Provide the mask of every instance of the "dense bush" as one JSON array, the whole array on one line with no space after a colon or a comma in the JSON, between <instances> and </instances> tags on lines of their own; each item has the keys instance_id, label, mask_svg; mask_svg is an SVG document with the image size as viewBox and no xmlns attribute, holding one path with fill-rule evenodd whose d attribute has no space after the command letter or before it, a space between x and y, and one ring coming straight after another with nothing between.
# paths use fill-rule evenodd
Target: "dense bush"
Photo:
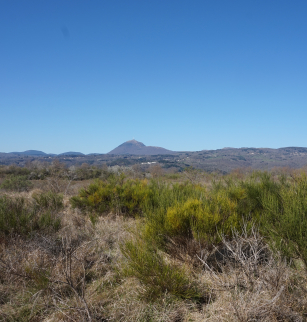
<instances>
[{"instance_id":1,"label":"dense bush","mask_svg":"<svg viewBox=\"0 0 307 322\"><path fill-rule=\"evenodd\" d=\"M4 196L0 197L0 235L16 234L23 235L27 235L34 231L43 230L50 230L55 231L60 228L61 221L58 212L63 206L62 196L58 195L51 196L51 192L46 194L36 195L34 200L28 200L23 197L14 197Z\"/></svg>"},{"instance_id":2,"label":"dense bush","mask_svg":"<svg viewBox=\"0 0 307 322\"><path fill-rule=\"evenodd\" d=\"M136 216L142 214L142 206L148 195L147 180L124 180L124 177L119 177L118 180L111 180L106 182L101 180L97 180L87 188L81 189L78 195L71 198L71 203L73 208L79 207L78 208L98 213L110 212L111 211L117 214L123 214L129 216Z\"/></svg>"},{"instance_id":3,"label":"dense bush","mask_svg":"<svg viewBox=\"0 0 307 322\"><path fill-rule=\"evenodd\" d=\"M0 186L0 189L3 189L9 191L18 191L16 192L26 191L30 190L33 186L33 184L28 180L28 176L24 175L11 175L7 177L6 177Z\"/></svg>"},{"instance_id":4,"label":"dense bush","mask_svg":"<svg viewBox=\"0 0 307 322\"><path fill-rule=\"evenodd\" d=\"M86 164L83 164L75 170L76 179L79 180L83 180L94 179L98 178L102 175L103 171L103 170L93 166L91 168L90 166Z\"/></svg>"},{"instance_id":5,"label":"dense bush","mask_svg":"<svg viewBox=\"0 0 307 322\"><path fill-rule=\"evenodd\" d=\"M145 289L145 297L150 300L153 300L161 296L166 293L170 293L174 296L185 299L201 300L204 296L197 288L195 283L188 276L186 272L182 269L165 261L162 256L157 251L157 250L145 244L140 240L136 243L129 241L122 245L121 249L124 255L128 260L128 264L125 270L125 275L136 277L142 284Z\"/></svg>"},{"instance_id":6,"label":"dense bush","mask_svg":"<svg viewBox=\"0 0 307 322\"><path fill-rule=\"evenodd\" d=\"M277 193L273 190L262 194L261 200L264 208L263 217L263 231L269 235L273 242L273 246L281 251L289 258L299 258L304 261L307 268L307 177L305 173L301 176L296 178L296 179L291 185L287 186L283 185Z\"/></svg>"},{"instance_id":7,"label":"dense bush","mask_svg":"<svg viewBox=\"0 0 307 322\"><path fill-rule=\"evenodd\" d=\"M43 209L55 211L61 210L64 206L63 201L63 196L60 194L53 193L50 191L42 193L36 193L31 196L35 200L34 204L37 209Z\"/></svg>"},{"instance_id":8,"label":"dense bush","mask_svg":"<svg viewBox=\"0 0 307 322\"><path fill-rule=\"evenodd\" d=\"M169 184L153 180L149 181L126 179L122 176L116 176L107 181L98 180L87 188L80 191L78 196L71 198L72 206L100 214L111 211L120 214L131 216L144 216L143 237L146 243L152 243L164 250L170 240L192 240L203 245L219 244L221 235L231 238L233 229L239 230L243 221L249 225L256 223L260 225L262 234L269 238L274 245L287 257L299 257L307 264L307 183L306 174L286 177L282 175L278 176L265 172L255 172L244 178L225 177L217 181L213 181L210 189L195 183L180 183Z\"/></svg>"},{"instance_id":9,"label":"dense bush","mask_svg":"<svg viewBox=\"0 0 307 322\"><path fill-rule=\"evenodd\" d=\"M28 168L24 167L20 167L13 165L9 166L1 166L0 169L0 177L4 177L7 175L12 175L17 176L21 175L23 176L28 175L30 174L30 170Z\"/></svg>"},{"instance_id":10,"label":"dense bush","mask_svg":"<svg viewBox=\"0 0 307 322\"><path fill-rule=\"evenodd\" d=\"M237 214L236 209L237 203L232 200L222 191L215 194L211 194L202 187L189 184L187 185L163 186L165 200L161 199L161 203L151 202L150 206L145 207L146 211L145 235L147 239L153 240L158 244L162 246L171 238L195 239L206 243L217 243L219 240L219 233L231 235L231 228L240 226L241 219Z\"/></svg>"}]
</instances>

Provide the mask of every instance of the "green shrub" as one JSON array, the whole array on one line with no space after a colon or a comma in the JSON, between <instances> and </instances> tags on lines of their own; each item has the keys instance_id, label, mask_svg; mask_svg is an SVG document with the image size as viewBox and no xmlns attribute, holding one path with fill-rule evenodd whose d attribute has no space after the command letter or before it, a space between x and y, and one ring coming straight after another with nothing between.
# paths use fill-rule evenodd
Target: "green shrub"
<instances>
[{"instance_id":1,"label":"green shrub","mask_svg":"<svg viewBox=\"0 0 307 322\"><path fill-rule=\"evenodd\" d=\"M33 232L40 230L57 231L61 225L61 221L57 213L58 209L53 208L51 207L47 208L43 206L39 207L36 201L28 200L22 197L14 197L2 196L0 199L0 235L7 235L11 234L28 235Z\"/></svg>"},{"instance_id":2,"label":"green shrub","mask_svg":"<svg viewBox=\"0 0 307 322\"><path fill-rule=\"evenodd\" d=\"M306 174L302 174L302 176L297 178L290 186L283 186L277 194L273 190L262 194L261 200L264 210L262 218L262 222L263 232L268 234L276 248L289 258L299 258L304 261L306 268L307 266L307 178Z\"/></svg>"},{"instance_id":3,"label":"green shrub","mask_svg":"<svg viewBox=\"0 0 307 322\"><path fill-rule=\"evenodd\" d=\"M146 201L148 194L147 180L131 180L123 181L125 180L106 182L101 180L97 180L85 189L81 189L78 195L70 199L73 208L79 208L83 210L87 210L91 212L102 213L109 211L130 216L142 215L142 204Z\"/></svg>"},{"instance_id":4,"label":"green shrub","mask_svg":"<svg viewBox=\"0 0 307 322\"><path fill-rule=\"evenodd\" d=\"M131 216L144 216L144 242L154 245L164 251L170 240L192 241L204 243L202 245L219 244L221 234L227 237L231 237L233 229L239 230L243 222L260 224L262 233L269 238L274 245L279 247L287 257L299 257L307 264L307 183L306 174L287 176L274 176L270 173L257 171L244 178L236 178L230 176L218 181L213 181L210 189L191 183L177 184L168 184L160 180L152 180L148 182L144 180L128 180L120 176L114 176L107 181L97 180L87 188L81 190L77 196L71 199L72 206L77 207L96 215L107 211L111 211Z\"/></svg>"},{"instance_id":5,"label":"green shrub","mask_svg":"<svg viewBox=\"0 0 307 322\"><path fill-rule=\"evenodd\" d=\"M48 191L49 192L40 193L36 193L32 195L33 200L34 198L36 208L40 209L44 209L56 211L61 210L64 206L63 199L63 195Z\"/></svg>"},{"instance_id":6,"label":"green shrub","mask_svg":"<svg viewBox=\"0 0 307 322\"><path fill-rule=\"evenodd\" d=\"M194 283L188 277L184 270L176 266L166 262L161 255L153 248L145 244L141 241L134 243L128 240L121 248L122 252L128 261L125 271L125 275L136 277L141 283L145 289L145 297L150 300L154 300L161 296L167 292L179 298L200 300L203 296Z\"/></svg>"},{"instance_id":7,"label":"green shrub","mask_svg":"<svg viewBox=\"0 0 307 322\"><path fill-rule=\"evenodd\" d=\"M61 225L61 220L53 213L50 211L46 211L48 212L43 212L37 219L38 227L37 225L37 230L46 230L50 229L54 231L58 231L60 229Z\"/></svg>"},{"instance_id":8,"label":"green shrub","mask_svg":"<svg viewBox=\"0 0 307 322\"><path fill-rule=\"evenodd\" d=\"M11 165L9 166L1 166L0 169L0 177L4 177L4 176L8 175L21 176L19 175L25 176L30 174L30 170L28 168L15 166L16 165Z\"/></svg>"},{"instance_id":9,"label":"green shrub","mask_svg":"<svg viewBox=\"0 0 307 322\"><path fill-rule=\"evenodd\" d=\"M19 192L24 191L29 191L33 186L33 184L28 180L26 175L11 175L4 179L4 180L0 186L0 189L3 189L9 191L15 191Z\"/></svg>"},{"instance_id":10,"label":"green shrub","mask_svg":"<svg viewBox=\"0 0 307 322\"><path fill-rule=\"evenodd\" d=\"M288 258L299 258L307 265L307 178L306 173L302 172L287 177L285 174L274 177L272 173L255 171L252 175L244 180L238 181L228 181L224 183L221 181L212 188L213 195L215 195L220 191L225 191L230 199L237 203L236 212L241 216L250 221L257 222L260 224L262 234L267 237L271 244L276 250L280 251Z\"/></svg>"},{"instance_id":11,"label":"green shrub","mask_svg":"<svg viewBox=\"0 0 307 322\"><path fill-rule=\"evenodd\" d=\"M164 177L167 179L173 180L177 180L180 179L181 175L178 173L174 173L172 174L166 174Z\"/></svg>"},{"instance_id":12,"label":"green shrub","mask_svg":"<svg viewBox=\"0 0 307 322\"><path fill-rule=\"evenodd\" d=\"M18 234L26 234L31 231L34 223L33 218L34 220L35 215L34 211L28 207L25 198L20 197L12 198L5 196L0 197L0 232L3 234L17 233Z\"/></svg>"},{"instance_id":13,"label":"green shrub","mask_svg":"<svg viewBox=\"0 0 307 322\"><path fill-rule=\"evenodd\" d=\"M148 197L145 201L144 206L144 211L147 213L152 213L158 211L162 211L166 212L168 208L186 201L189 199L203 199L206 193L205 187L188 183L180 184L176 183L172 185L153 180L152 180L148 186L149 190Z\"/></svg>"},{"instance_id":14,"label":"green shrub","mask_svg":"<svg viewBox=\"0 0 307 322\"><path fill-rule=\"evenodd\" d=\"M278 196L280 191L284 187L286 188L290 186L283 180L277 182L270 173L266 172L255 171L251 175L243 180L235 180L232 178L221 180L217 182L213 182L213 187L211 191L212 196L222 193L226 194L228 198L237 204L236 210L239 215L249 219L258 220L264 209L261 199L263 194L264 195L268 193Z\"/></svg>"},{"instance_id":15,"label":"green shrub","mask_svg":"<svg viewBox=\"0 0 307 322\"><path fill-rule=\"evenodd\" d=\"M79 180L85 180L99 178L102 174L102 169L98 169L97 167L86 165L88 164L83 164L75 170L76 178Z\"/></svg>"},{"instance_id":16,"label":"green shrub","mask_svg":"<svg viewBox=\"0 0 307 322\"><path fill-rule=\"evenodd\" d=\"M236 209L237 203L233 201L225 194L219 193L220 194L210 195L201 199L188 199L184 201L176 203L166 209L157 209L153 212L147 213L147 220L145 226L145 235L148 240L154 240L157 244L162 246L171 238L178 238L193 239L206 244L211 243L218 243L220 240L220 234L231 235L233 228L239 228L242 218L237 215Z\"/></svg>"}]
</instances>

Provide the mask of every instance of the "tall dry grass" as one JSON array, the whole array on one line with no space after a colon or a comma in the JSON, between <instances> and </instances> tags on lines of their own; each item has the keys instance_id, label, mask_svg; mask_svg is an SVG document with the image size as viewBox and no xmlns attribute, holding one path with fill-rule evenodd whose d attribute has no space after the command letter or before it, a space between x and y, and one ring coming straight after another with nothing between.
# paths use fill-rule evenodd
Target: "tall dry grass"
<instances>
[{"instance_id":1,"label":"tall dry grass","mask_svg":"<svg viewBox=\"0 0 307 322\"><path fill-rule=\"evenodd\" d=\"M188 174L187 183L172 183L169 177L145 183L137 179L117 178L113 176L95 187L93 194L113 197L110 208L98 209L71 207L70 196L91 196L90 182L72 182L67 190L66 179L58 192L49 190L50 183L41 179L42 189L28 192L2 192L2 197L14 200L24 198L24 203L15 208L11 205L17 218L30 209L34 210L37 221L45 213L52 212L53 216L61 220L57 230L31 224L28 232L2 233L0 239L0 321L163 321L167 322L234 321L238 322L267 321L307 321L307 277L304 257L304 230L284 234L286 228L304 228L306 189L304 175L297 172L283 176L277 171L271 174L265 173L243 174L239 172L222 178L218 177L208 185L202 185L197 172ZM79 185L83 186L83 195L78 195ZM230 217L237 219L231 225Z\"/></svg>"}]
</instances>

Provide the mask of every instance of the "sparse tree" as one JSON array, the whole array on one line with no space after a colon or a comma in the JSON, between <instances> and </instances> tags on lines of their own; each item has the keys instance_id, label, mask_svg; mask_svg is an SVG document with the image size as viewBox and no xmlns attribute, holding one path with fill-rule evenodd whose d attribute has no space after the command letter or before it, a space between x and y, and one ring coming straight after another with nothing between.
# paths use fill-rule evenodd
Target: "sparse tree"
<instances>
[{"instance_id":1,"label":"sparse tree","mask_svg":"<svg viewBox=\"0 0 307 322\"><path fill-rule=\"evenodd\" d=\"M152 165L149 169L150 173L151 173L152 177L157 179L161 177L163 174L163 170L161 166L159 165L161 164L154 164L156 165Z\"/></svg>"},{"instance_id":2,"label":"sparse tree","mask_svg":"<svg viewBox=\"0 0 307 322\"><path fill-rule=\"evenodd\" d=\"M203 172L200 170L192 167L188 167L184 169L184 174L187 180L191 182L193 184L199 184L203 177Z\"/></svg>"}]
</instances>

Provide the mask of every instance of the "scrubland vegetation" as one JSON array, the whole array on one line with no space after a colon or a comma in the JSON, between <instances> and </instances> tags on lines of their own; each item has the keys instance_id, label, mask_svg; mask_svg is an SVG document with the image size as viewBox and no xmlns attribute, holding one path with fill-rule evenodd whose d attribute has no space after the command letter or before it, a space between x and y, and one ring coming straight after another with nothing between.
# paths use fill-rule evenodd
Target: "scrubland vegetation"
<instances>
[{"instance_id":1,"label":"scrubland vegetation","mask_svg":"<svg viewBox=\"0 0 307 322\"><path fill-rule=\"evenodd\" d=\"M0 167L0 321L183 321L307 321L307 170L276 169L268 172L238 170L226 175L207 173L190 168L181 173L164 174L159 166L153 166L147 174L137 167L126 172L114 172L106 167L98 168L85 165L72 170L57 161L52 164L21 168L10 166Z\"/></svg>"}]
</instances>

